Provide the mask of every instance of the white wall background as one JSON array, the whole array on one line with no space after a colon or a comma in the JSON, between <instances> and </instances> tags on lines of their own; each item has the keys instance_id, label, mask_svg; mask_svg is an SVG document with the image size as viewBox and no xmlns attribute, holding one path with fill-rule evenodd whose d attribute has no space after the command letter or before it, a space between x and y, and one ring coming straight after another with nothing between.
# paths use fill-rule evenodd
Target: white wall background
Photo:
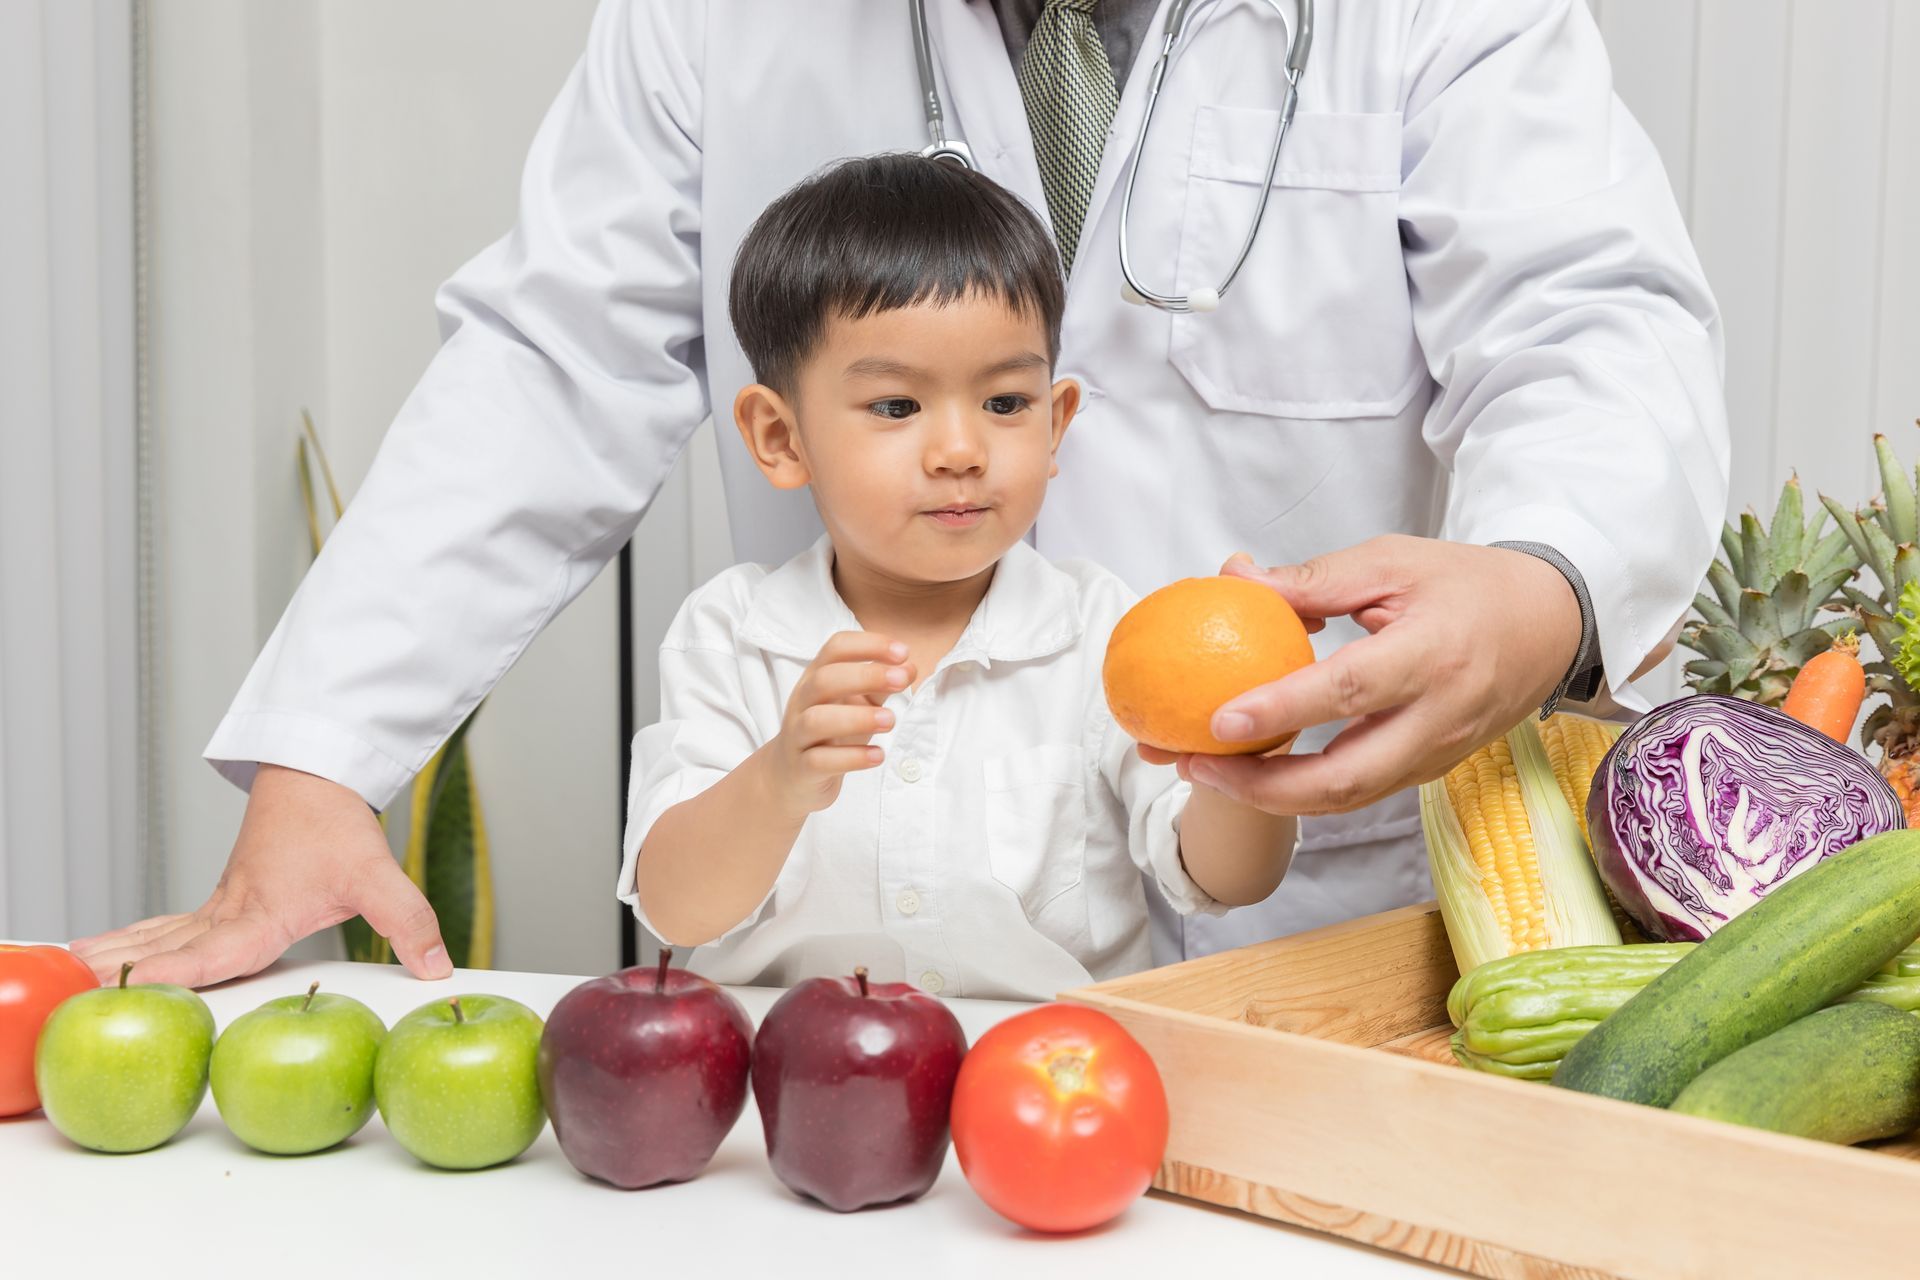
<instances>
[{"instance_id":1,"label":"white wall background","mask_svg":"<svg viewBox=\"0 0 1920 1280\"><path fill-rule=\"evenodd\" d=\"M0 937L62 938L100 931L143 912L139 807L135 500L133 183L131 9L125 0L20 0L0 6L0 404Z\"/></svg>"},{"instance_id":2,"label":"white wall background","mask_svg":"<svg viewBox=\"0 0 1920 1280\"><path fill-rule=\"evenodd\" d=\"M167 846L170 909L194 906L217 877L238 820L240 800L197 756L307 561L292 459L298 407L312 407L349 493L437 341L430 294L447 273L510 225L519 166L536 123L581 47L592 0L282 0L154 4L155 418L165 444ZM1909 458L1920 448L1920 251L1908 233L1920 204L1920 0L1591 0L1613 52L1621 92L1659 144L1727 315L1729 396L1735 437L1733 508L1770 505L1788 470L1851 503L1872 492L1870 433L1888 431ZM609 894L619 814L612 577L593 585L500 685L474 734L476 764L493 831L501 966L596 973L615 963L617 916ZM636 618L644 718L653 699L652 650L680 598L728 559L711 437L704 432L640 529Z\"/></svg>"}]
</instances>

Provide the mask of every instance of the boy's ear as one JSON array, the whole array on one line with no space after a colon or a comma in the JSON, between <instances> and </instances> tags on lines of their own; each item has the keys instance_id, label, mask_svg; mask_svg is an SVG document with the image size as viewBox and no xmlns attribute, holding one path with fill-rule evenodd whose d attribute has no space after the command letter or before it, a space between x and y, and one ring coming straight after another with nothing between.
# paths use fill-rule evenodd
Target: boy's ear
<instances>
[{"instance_id":1,"label":"boy's ear","mask_svg":"<svg viewBox=\"0 0 1920 1280\"><path fill-rule=\"evenodd\" d=\"M1051 390L1052 432L1050 451L1056 456L1066 431L1081 404L1081 387L1076 379L1066 378L1055 382ZM1058 475L1057 460L1050 464L1049 477Z\"/></svg>"},{"instance_id":2,"label":"boy's ear","mask_svg":"<svg viewBox=\"0 0 1920 1280\"><path fill-rule=\"evenodd\" d=\"M768 386L756 383L741 389L734 403L734 419L747 449L770 482L778 489L798 489L810 483L810 471L801 448L796 416L787 400Z\"/></svg>"}]
</instances>

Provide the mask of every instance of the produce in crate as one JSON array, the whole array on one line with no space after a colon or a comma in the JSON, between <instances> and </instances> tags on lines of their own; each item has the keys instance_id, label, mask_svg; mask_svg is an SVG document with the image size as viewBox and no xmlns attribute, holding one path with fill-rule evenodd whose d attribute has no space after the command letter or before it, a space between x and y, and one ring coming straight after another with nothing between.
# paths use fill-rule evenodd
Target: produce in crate
<instances>
[{"instance_id":1,"label":"produce in crate","mask_svg":"<svg viewBox=\"0 0 1920 1280\"><path fill-rule=\"evenodd\" d=\"M1136 741L1170 752L1228 755L1267 752L1290 740L1292 733L1270 740L1227 743L1213 737L1210 725L1215 711L1234 698L1315 661L1306 627L1283 597L1269 587L1240 577L1224 576L1182 579L1152 592L1134 604L1112 629L1102 666L1106 699L1119 727Z\"/></svg>"},{"instance_id":2,"label":"produce in crate","mask_svg":"<svg viewBox=\"0 0 1920 1280\"><path fill-rule=\"evenodd\" d=\"M220 1034L211 1054L209 1075L212 1093L223 1121L240 1140L258 1151L281 1155L307 1154L333 1147L360 1130L374 1111L374 1067L387 1028L364 1003L346 996L319 992L317 981L303 994L274 999L232 1021Z\"/></svg>"},{"instance_id":3,"label":"produce in crate","mask_svg":"<svg viewBox=\"0 0 1920 1280\"><path fill-rule=\"evenodd\" d=\"M1781 709L1789 717L1844 744L1850 739L1865 693L1865 672L1859 659L1859 641L1857 633L1850 631L1837 638L1829 649L1811 658L1795 678Z\"/></svg>"},{"instance_id":4,"label":"produce in crate","mask_svg":"<svg viewBox=\"0 0 1920 1280\"><path fill-rule=\"evenodd\" d=\"M815 978L798 984L782 995L764 1017L753 1048L752 1088L761 1116L769 1161L776 1175L792 1190L842 1212L919 1197L936 1181L949 1145L949 1115L955 1079L967 1050L965 1034L953 1013L939 999L902 983L870 983L865 968L848 978Z\"/></svg>"},{"instance_id":5,"label":"produce in crate","mask_svg":"<svg viewBox=\"0 0 1920 1280\"><path fill-rule=\"evenodd\" d=\"M1612 730L1596 723L1558 715L1549 722L1553 754L1531 720L1470 755L1441 778L1421 786L1419 802L1433 882L1458 967L1463 974L1496 957L1544 948L1619 943L1623 941L1570 800L1582 795Z\"/></svg>"},{"instance_id":6,"label":"produce in crate","mask_svg":"<svg viewBox=\"0 0 1920 1280\"><path fill-rule=\"evenodd\" d=\"M1566 948L1531 952L1489 961L1455 982L1448 998L1448 1015L1455 1028L1450 1043L1455 1059L1465 1067L1515 1078L1545 1081L1576 1042L1695 946L1692 942ZM1908 1013L1920 1012L1920 944L1909 947L1839 1001L1880 1003Z\"/></svg>"},{"instance_id":7,"label":"produce in crate","mask_svg":"<svg viewBox=\"0 0 1920 1280\"><path fill-rule=\"evenodd\" d=\"M545 1124L536 1068L542 1021L530 1008L506 997L470 994L432 1001L397 1020L382 1045L375 1064L375 1096L382 1120L399 1144L424 1163L446 1169L477 1169L510 1161L532 1144Z\"/></svg>"},{"instance_id":8,"label":"produce in crate","mask_svg":"<svg viewBox=\"0 0 1920 1280\"><path fill-rule=\"evenodd\" d=\"M1920 936L1920 833L1901 830L1869 838L1786 882L1711 935L1575 1044L1552 1077L1556 1086L1664 1107L1708 1067L1857 987Z\"/></svg>"},{"instance_id":9,"label":"produce in crate","mask_svg":"<svg viewBox=\"0 0 1920 1280\"><path fill-rule=\"evenodd\" d=\"M1920 1018L1874 1003L1849 1003L1818 1010L1724 1058L1692 1081L1670 1105L1675 1112L1847 1145L1897 1135L1920 1125Z\"/></svg>"},{"instance_id":10,"label":"produce in crate","mask_svg":"<svg viewBox=\"0 0 1920 1280\"><path fill-rule=\"evenodd\" d=\"M34 1047L42 1025L52 1010L68 997L99 986L89 966L63 947L0 944L0 1117L23 1114L40 1106L33 1078Z\"/></svg>"},{"instance_id":11,"label":"produce in crate","mask_svg":"<svg viewBox=\"0 0 1920 1280\"><path fill-rule=\"evenodd\" d=\"M75 994L53 1010L41 1029L35 1053L35 1080L43 1110L58 1131L78 1145L102 1152L124 1153L148 1150L167 1141L187 1125L205 1096L215 1025L210 1009L195 992L172 984L128 984L133 963L122 965L118 985Z\"/></svg>"},{"instance_id":12,"label":"produce in crate","mask_svg":"<svg viewBox=\"0 0 1920 1280\"><path fill-rule=\"evenodd\" d=\"M708 979L671 966L672 952L663 948L657 967L635 967L579 984L558 1002L545 1023L538 1059L541 1092L562 1152L579 1171L625 1189L691 1179L704 1169L746 1105L753 1027L740 1001Z\"/></svg>"},{"instance_id":13,"label":"produce in crate","mask_svg":"<svg viewBox=\"0 0 1920 1280\"><path fill-rule=\"evenodd\" d=\"M1856 751L1770 708L1733 698L1702 694L1673 701L1654 710L1621 734L1600 765L1589 800L1588 826L1601 876L1616 899L1649 938L1679 942L1704 938L1814 864L1867 837L1906 825L1899 801L1870 764Z\"/></svg>"},{"instance_id":14,"label":"produce in crate","mask_svg":"<svg viewBox=\"0 0 1920 1280\"><path fill-rule=\"evenodd\" d=\"M1856 625L1846 617L1818 621L1820 611L1845 607L1838 593L1861 564L1855 541L1847 533L1848 520L1840 519L1841 528L1822 534L1829 514L1842 515L1831 502L1805 522L1802 492L1796 476L1784 486L1769 528L1764 528L1750 510L1722 531L1722 555L1709 566L1705 588L1694 600L1695 618L1682 629L1680 642L1703 656L1685 667L1688 683L1699 692L1732 696L1779 708L1795 676L1807 661L1828 648L1835 637Z\"/></svg>"},{"instance_id":15,"label":"produce in crate","mask_svg":"<svg viewBox=\"0 0 1920 1280\"><path fill-rule=\"evenodd\" d=\"M1915 640L1920 637L1920 512L1920 467L1911 483L1884 435L1875 435L1874 443L1883 492L1870 506L1852 512L1823 495L1822 502L1876 580L1875 591L1849 586L1843 590L1882 657L1867 667L1867 693L1886 698L1874 707L1862 725L1860 742L1880 748L1879 767L1902 802L1909 826L1920 825L1920 662Z\"/></svg>"}]
</instances>

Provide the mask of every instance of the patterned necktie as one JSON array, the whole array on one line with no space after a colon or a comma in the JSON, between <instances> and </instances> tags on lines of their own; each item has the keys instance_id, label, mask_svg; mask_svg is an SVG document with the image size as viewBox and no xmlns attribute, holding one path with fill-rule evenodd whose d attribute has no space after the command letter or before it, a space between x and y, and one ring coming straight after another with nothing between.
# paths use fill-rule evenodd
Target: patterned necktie
<instances>
[{"instance_id":1,"label":"patterned necktie","mask_svg":"<svg viewBox=\"0 0 1920 1280\"><path fill-rule=\"evenodd\" d=\"M1117 108L1117 93L1112 67L1090 17L1097 0L1048 0L1025 47L1018 75L1051 220L1066 268L1070 270L1091 197L1107 134Z\"/></svg>"}]
</instances>

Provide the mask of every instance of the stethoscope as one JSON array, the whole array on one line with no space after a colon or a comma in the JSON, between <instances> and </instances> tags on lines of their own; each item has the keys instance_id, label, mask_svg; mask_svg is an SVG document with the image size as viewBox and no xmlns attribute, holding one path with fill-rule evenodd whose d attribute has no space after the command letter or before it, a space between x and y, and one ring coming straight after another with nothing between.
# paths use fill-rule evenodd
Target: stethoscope
<instances>
[{"instance_id":1,"label":"stethoscope","mask_svg":"<svg viewBox=\"0 0 1920 1280\"><path fill-rule=\"evenodd\" d=\"M1297 24L1289 23L1279 0L1264 0L1287 30L1287 55L1284 66L1286 90L1253 217L1236 259L1217 287L1197 289L1184 295L1158 293L1141 283L1133 268L1128 233L1130 207L1146 142L1166 72L1195 0L1173 0L1167 15L1161 49L1148 81L1146 109L1132 155L1122 198L1119 249L1125 300L1176 313L1210 312L1216 309L1248 258L1263 219L1282 146L1297 106L1299 82L1305 67L1312 40L1313 0L1297 0ZM921 153L929 158L952 161L972 170L978 168L965 141L946 137L943 104L936 87L924 0L911 0L910 10L917 69L930 144Z\"/></svg>"}]
</instances>

